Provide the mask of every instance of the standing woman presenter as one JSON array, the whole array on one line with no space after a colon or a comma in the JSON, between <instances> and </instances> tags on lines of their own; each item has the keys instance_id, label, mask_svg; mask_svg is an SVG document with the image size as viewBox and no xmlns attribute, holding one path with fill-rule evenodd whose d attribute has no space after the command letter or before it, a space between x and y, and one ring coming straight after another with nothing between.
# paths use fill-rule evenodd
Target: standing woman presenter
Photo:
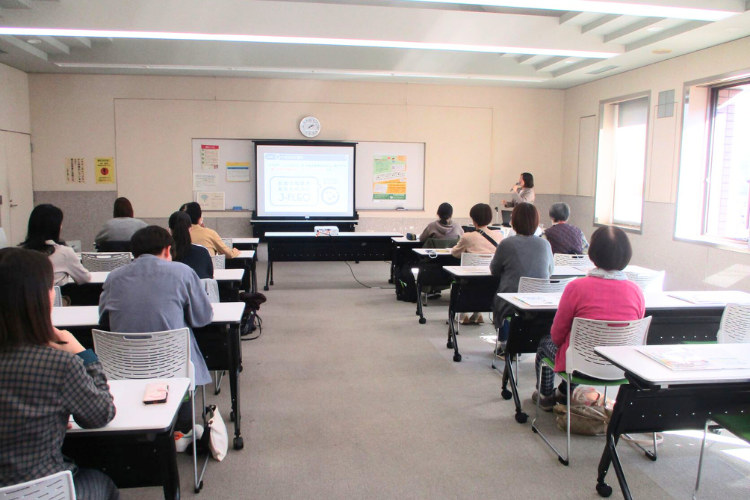
<instances>
[{"instance_id":1,"label":"standing woman presenter","mask_svg":"<svg viewBox=\"0 0 750 500\"><path fill-rule=\"evenodd\" d=\"M511 189L511 200L503 200L503 205L507 208L513 207L522 202L533 204L535 200L534 183L534 179L532 173L525 172L520 175L519 180Z\"/></svg>"}]
</instances>

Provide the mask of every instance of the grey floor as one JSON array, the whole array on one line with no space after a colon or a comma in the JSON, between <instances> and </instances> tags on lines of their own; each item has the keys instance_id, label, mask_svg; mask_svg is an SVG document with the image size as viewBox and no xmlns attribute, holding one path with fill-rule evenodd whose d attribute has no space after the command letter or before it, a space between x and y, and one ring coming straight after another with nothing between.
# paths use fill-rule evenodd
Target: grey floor
<instances>
[{"instance_id":1,"label":"grey floor","mask_svg":"<svg viewBox=\"0 0 750 500\"><path fill-rule=\"evenodd\" d=\"M355 276L372 289L358 285L345 263L280 263L275 268L275 283L260 311L265 324L261 339L243 343L244 370L241 375L244 451L231 451L222 463L210 462L202 494L193 494L191 458L179 456L182 496L212 499L373 499L447 499L508 498L595 499L596 468L604 445L603 437L574 437L571 467L563 467L526 424L515 423L513 403L500 398L501 377L490 368L492 346L480 337L493 333L488 325L462 327L459 339L464 361L455 364L446 346L447 295L426 307L427 325L418 325L414 304L398 302L388 280L389 263L351 263ZM659 450L659 460L653 463L624 442L618 447L635 499L691 499L701 439L670 433ZM708 446L700 498L743 499L750 498L750 447L725 432ZM521 392L524 405L532 412L533 361L529 355L520 363ZM122 490L123 500L163 498L161 488ZM551 414L542 414L541 423L561 445L565 434L555 429ZM219 396L213 396L226 419L230 409L227 383ZM608 478L615 491L612 498L622 498L613 471ZM264 277L264 262L259 263L259 280Z\"/></svg>"}]
</instances>

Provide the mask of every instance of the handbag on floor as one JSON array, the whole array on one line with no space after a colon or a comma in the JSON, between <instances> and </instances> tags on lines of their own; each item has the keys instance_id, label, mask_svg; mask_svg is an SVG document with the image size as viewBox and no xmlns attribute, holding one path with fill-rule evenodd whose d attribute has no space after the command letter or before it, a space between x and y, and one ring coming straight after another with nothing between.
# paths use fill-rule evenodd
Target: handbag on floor
<instances>
[{"instance_id":1,"label":"handbag on floor","mask_svg":"<svg viewBox=\"0 0 750 500\"><path fill-rule=\"evenodd\" d=\"M218 461L222 461L227 454L228 450L228 436L226 426L220 413L216 405L210 405L206 407L206 427L200 440L199 444L199 448L203 450L208 449L213 457Z\"/></svg>"},{"instance_id":2,"label":"handbag on floor","mask_svg":"<svg viewBox=\"0 0 750 500\"><path fill-rule=\"evenodd\" d=\"M607 409L603 406L595 406L578 405L570 407L570 428L572 434L595 436L605 435L611 415L611 410ZM568 408L566 405L556 404L553 410L556 417L556 423L559 429L565 431L567 424L567 416Z\"/></svg>"}]
</instances>

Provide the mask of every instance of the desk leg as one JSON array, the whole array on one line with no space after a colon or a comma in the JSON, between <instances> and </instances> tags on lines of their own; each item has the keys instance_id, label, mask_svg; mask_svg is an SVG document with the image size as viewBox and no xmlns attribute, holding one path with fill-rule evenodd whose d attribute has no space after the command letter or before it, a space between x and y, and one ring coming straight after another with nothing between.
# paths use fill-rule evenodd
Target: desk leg
<instances>
[{"instance_id":1,"label":"desk leg","mask_svg":"<svg viewBox=\"0 0 750 500\"><path fill-rule=\"evenodd\" d=\"M518 423L525 423L529 417L523 410L518 392L516 376L517 374L513 372L512 359L516 356L506 351L505 356L505 367L503 372L502 389L502 396L504 399L508 399L507 383L510 382L511 388L511 393L515 403L516 411L515 418Z\"/></svg>"},{"instance_id":2,"label":"desk leg","mask_svg":"<svg viewBox=\"0 0 750 500\"><path fill-rule=\"evenodd\" d=\"M164 496L165 500L180 500L180 482L176 456L175 441L172 433L165 434L161 434L156 437L157 445L161 459L158 461L162 463L164 481L163 486Z\"/></svg>"},{"instance_id":3,"label":"desk leg","mask_svg":"<svg viewBox=\"0 0 750 500\"><path fill-rule=\"evenodd\" d=\"M270 254L270 250L269 252L269 261L268 261L266 277L266 282L264 287L264 291L268 291L269 289L269 281L272 285L272 277L271 279L272 274L273 262L271 259Z\"/></svg>"},{"instance_id":4,"label":"desk leg","mask_svg":"<svg viewBox=\"0 0 750 500\"><path fill-rule=\"evenodd\" d=\"M417 308L416 313L419 317L419 324L425 324L426 320L423 315L422 304L422 288L421 283L419 279L419 274L416 282L417 296Z\"/></svg>"},{"instance_id":5,"label":"desk leg","mask_svg":"<svg viewBox=\"0 0 750 500\"><path fill-rule=\"evenodd\" d=\"M612 487L605 482L605 479L610 465L613 465L625 500L632 500L632 496L629 489L616 448L621 433L620 428L624 418L624 412L632 398L634 391L629 384L620 387L616 400L613 413L607 429L606 444L598 468L598 473L596 489L600 496L605 497L609 497L612 493Z\"/></svg>"},{"instance_id":6,"label":"desk leg","mask_svg":"<svg viewBox=\"0 0 750 500\"><path fill-rule=\"evenodd\" d=\"M449 316L448 320L449 326L447 348L454 348L453 362L460 362L462 358L461 354L459 352L457 341L455 322L456 313L449 308Z\"/></svg>"},{"instance_id":7,"label":"desk leg","mask_svg":"<svg viewBox=\"0 0 750 500\"><path fill-rule=\"evenodd\" d=\"M256 270L257 264L257 252L255 256L252 260L250 268L251 272L251 292L256 294L257 290L257 279Z\"/></svg>"},{"instance_id":8,"label":"desk leg","mask_svg":"<svg viewBox=\"0 0 750 500\"><path fill-rule=\"evenodd\" d=\"M229 326L229 343L233 348L234 354L231 358L229 374L232 405L232 414L234 418L234 422L235 436L233 442L234 449L239 450L244 447L244 441L241 435L241 416L240 393L239 381L240 365L240 359L239 350L241 347L238 324Z\"/></svg>"}]
</instances>

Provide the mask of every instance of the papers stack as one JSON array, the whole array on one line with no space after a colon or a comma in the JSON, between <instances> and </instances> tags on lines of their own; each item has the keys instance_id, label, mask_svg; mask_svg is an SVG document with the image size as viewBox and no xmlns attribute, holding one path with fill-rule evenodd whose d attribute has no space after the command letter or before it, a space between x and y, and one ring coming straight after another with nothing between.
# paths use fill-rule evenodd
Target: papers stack
<instances>
[{"instance_id":1,"label":"papers stack","mask_svg":"<svg viewBox=\"0 0 750 500\"><path fill-rule=\"evenodd\" d=\"M531 306L557 306L559 303L561 295L560 293L549 293L545 294L531 294L515 295L514 298L521 302Z\"/></svg>"},{"instance_id":2,"label":"papers stack","mask_svg":"<svg viewBox=\"0 0 750 500\"><path fill-rule=\"evenodd\" d=\"M679 292L669 293L669 296L698 305L719 305L723 306L729 303L747 303L747 297L732 291L717 291L715 292Z\"/></svg>"},{"instance_id":3,"label":"papers stack","mask_svg":"<svg viewBox=\"0 0 750 500\"><path fill-rule=\"evenodd\" d=\"M675 371L692 370L718 370L741 369L750 369L750 360L736 356L730 348L718 347L698 350L677 346L651 346L646 348L636 348L639 352L668 368Z\"/></svg>"}]
</instances>

